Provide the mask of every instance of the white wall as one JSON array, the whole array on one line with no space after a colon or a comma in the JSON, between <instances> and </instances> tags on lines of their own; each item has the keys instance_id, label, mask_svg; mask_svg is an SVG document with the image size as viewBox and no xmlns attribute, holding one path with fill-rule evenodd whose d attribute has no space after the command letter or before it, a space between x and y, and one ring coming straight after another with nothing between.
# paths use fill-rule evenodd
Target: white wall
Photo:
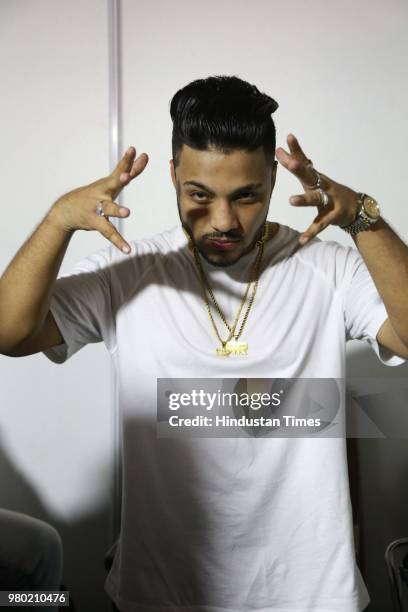
<instances>
[{"instance_id":1,"label":"white wall","mask_svg":"<svg viewBox=\"0 0 408 612\"><path fill-rule=\"evenodd\" d=\"M2 88L0 120L2 137L0 141L2 198L0 264L2 271L57 197L65 192L102 176L108 172L108 78L107 3L96 0L69 3L44 0L21 2L2 0L0 7L1 82ZM0 505L47 520L60 531L64 545L64 582L70 590L79 612L92 609L110 610L109 601L103 590L103 554L110 544L111 533L112 406L109 356L101 345L89 345L64 365L53 364L43 355L15 358L0 357ZM92 232L83 232L74 236L64 260L62 271L87 254L106 245L106 239Z\"/></svg>"},{"instance_id":2,"label":"white wall","mask_svg":"<svg viewBox=\"0 0 408 612\"><path fill-rule=\"evenodd\" d=\"M334 1L314 0L286 3L270 0L149 1L122 0L123 104L123 147L133 144L138 152L147 151L151 159L143 174L124 190L123 202L133 213L123 223L125 238L145 237L178 223L177 206L168 168L171 155L170 99L177 89L194 79L217 74L235 74L252 82L275 98L281 106L274 115L277 128L277 145L286 147L286 135L293 131L316 167L339 182L374 195L382 206L384 218L408 241L408 211L404 181L406 156L408 91L406 84L408 5L401 1L356 0ZM10 94L1 101L4 202L3 224L0 257L3 268L57 195L108 172L106 3L93 0L61 4L45 0L23 3L4 1L0 4L2 56L9 60L1 65L3 90ZM64 366L51 365L42 355L18 359L1 358L2 394L0 443L5 462L0 504L48 518L64 532L66 545L67 579L77 591L83 611L93 595L102 607L101 552L109 543L109 479L112 455L111 414L108 359L103 346L88 346ZM376 440L360 441L362 457L360 478L366 530L362 532L368 561L364 569L373 601L370 612L390 609L383 554L388 538L406 534L406 517L395 509L407 504L400 484L408 462L407 444ZM300 184L280 166L268 217L301 230L310 224L314 211L291 208L288 197L301 191ZM408 369L382 366L370 349L355 342L349 345L349 371L355 376L406 378ZM103 237L87 233L74 236L62 268L105 244ZM353 240L338 228L327 228L320 237L349 245ZM389 496L386 500L371 465L381 465ZM93 592L82 583L75 565L91 574ZM380 532L373 527L380 510L388 526Z\"/></svg>"}]
</instances>

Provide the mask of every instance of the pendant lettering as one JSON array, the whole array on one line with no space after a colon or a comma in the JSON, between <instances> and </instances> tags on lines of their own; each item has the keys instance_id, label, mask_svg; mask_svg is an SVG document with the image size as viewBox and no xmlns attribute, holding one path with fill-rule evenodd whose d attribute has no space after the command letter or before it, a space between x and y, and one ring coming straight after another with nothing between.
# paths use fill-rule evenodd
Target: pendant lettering
<instances>
[{"instance_id":1,"label":"pendant lettering","mask_svg":"<svg viewBox=\"0 0 408 612\"><path fill-rule=\"evenodd\" d=\"M216 349L216 354L220 356L228 356L232 354L237 355L248 355L248 346L247 342L239 341L230 339L224 346Z\"/></svg>"},{"instance_id":2,"label":"pendant lettering","mask_svg":"<svg viewBox=\"0 0 408 612\"><path fill-rule=\"evenodd\" d=\"M228 356L230 355L230 351L225 347L220 347L222 348L217 348L216 351L217 356Z\"/></svg>"},{"instance_id":3,"label":"pendant lettering","mask_svg":"<svg viewBox=\"0 0 408 612\"><path fill-rule=\"evenodd\" d=\"M247 342L242 341L238 341L234 339L232 339L226 343L226 347L230 352L231 354L242 355L247 355L248 351L248 346Z\"/></svg>"}]
</instances>

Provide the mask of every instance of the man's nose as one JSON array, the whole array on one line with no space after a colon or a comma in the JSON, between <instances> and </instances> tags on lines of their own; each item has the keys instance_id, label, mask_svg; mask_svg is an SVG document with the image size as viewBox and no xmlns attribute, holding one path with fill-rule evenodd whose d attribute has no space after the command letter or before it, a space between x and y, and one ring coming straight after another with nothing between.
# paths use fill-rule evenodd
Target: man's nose
<instances>
[{"instance_id":1,"label":"man's nose","mask_svg":"<svg viewBox=\"0 0 408 612\"><path fill-rule=\"evenodd\" d=\"M215 204L212 211L211 216L211 225L214 230L221 233L227 233L233 230L238 229L238 221L232 204L227 201L220 201Z\"/></svg>"}]
</instances>

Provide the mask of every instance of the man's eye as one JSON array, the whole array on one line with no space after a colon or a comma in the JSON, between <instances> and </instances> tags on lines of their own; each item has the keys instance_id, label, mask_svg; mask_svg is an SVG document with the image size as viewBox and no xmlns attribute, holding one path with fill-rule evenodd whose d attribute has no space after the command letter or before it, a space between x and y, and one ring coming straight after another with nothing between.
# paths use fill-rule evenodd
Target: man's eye
<instances>
[{"instance_id":1,"label":"man's eye","mask_svg":"<svg viewBox=\"0 0 408 612\"><path fill-rule=\"evenodd\" d=\"M236 197L238 198L236 199L253 199L257 195L253 192L245 192ZM205 199L209 196L206 193L201 191L202 192L193 192L189 195L192 197L196 197L200 200Z\"/></svg>"},{"instance_id":2,"label":"man's eye","mask_svg":"<svg viewBox=\"0 0 408 612\"><path fill-rule=\"evenodd\" d=\"M255 193L251 192L247 192L242 194L239 196L239 200L240 199L252 198L255 197Z\"/></svg>"},{"instance_id":3,"label":"man's eye","mask_svg":"<svg viewBox=\"0 0 408 612\"><path fill-rule=\"evenodd\" d=\"M192 197L195 196L202 196L207 197L205 193L203 192L194 192L190 194ZM199 197L198 199L203 199Z\"/></svg>"}]
</instances>

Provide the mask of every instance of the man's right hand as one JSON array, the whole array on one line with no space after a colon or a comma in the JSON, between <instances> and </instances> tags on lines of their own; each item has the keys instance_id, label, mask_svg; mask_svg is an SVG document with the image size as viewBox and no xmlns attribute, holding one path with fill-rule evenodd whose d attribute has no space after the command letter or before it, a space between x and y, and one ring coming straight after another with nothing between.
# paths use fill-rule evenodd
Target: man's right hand
<instances>
[{"instance_id":1,"label":"man's right hand","mask_svg":"<svg viewBox=\"0 0 408 612\"><path fill-rule=\"evenodd\" d=\"M63 195L53 204L47 216L47 220L68 233L72 233L77 230L95 230L99 232L122 251L129 252L131 248L107 217L118 217L123 218L129 216L130 212L128 208L119 206L114 201L124 187L143 171L149 160L148 154L143 153L135 160L136 151L134 147L130 147L111 174L92 183L78 188ZM104 216L99 215L96 210L99 201L102 205Z\"/></svg>"}]
</instances>

